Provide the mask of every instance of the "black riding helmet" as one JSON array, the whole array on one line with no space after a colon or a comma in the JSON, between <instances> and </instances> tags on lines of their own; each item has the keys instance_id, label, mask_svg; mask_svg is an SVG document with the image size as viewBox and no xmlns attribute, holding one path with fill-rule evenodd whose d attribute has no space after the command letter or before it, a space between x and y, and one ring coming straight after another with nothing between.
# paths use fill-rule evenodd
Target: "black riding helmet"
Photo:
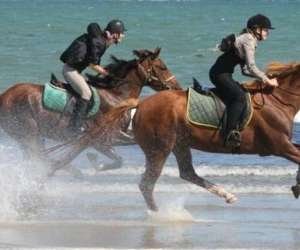
<instances>
[{"instance_id":1,"label":"black riding helmet","mask_svg":"<svg viewBox=\"0 0 300 250\"><path fill-rule=\"evenodd\" d=\"M106 29L105 30L109 31L111 33L117 33L122 34L126 31L128 31L125 28L124 23L120 20L114 19L116 20L111 20L107 25Z\"/></svg>"},{"instance_id":2,"label":"black riding helmet","mask_svg":"<svg viewBox=\"0 0 300 250\"><path fill-rule=\"evenodd\" d=\"M269 18L263 15L259 14L258 14L249 18L248 22L247 23L247 28L250 29L260 28L271 29L275 29L272 26L271 22Z\"/></svg>"}]
</instances>

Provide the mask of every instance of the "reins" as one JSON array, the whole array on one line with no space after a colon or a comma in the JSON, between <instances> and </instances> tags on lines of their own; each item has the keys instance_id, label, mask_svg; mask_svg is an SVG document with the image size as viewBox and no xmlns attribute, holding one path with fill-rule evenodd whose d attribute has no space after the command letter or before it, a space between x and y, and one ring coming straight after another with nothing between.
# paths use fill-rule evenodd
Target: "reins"
<instances>
[{"instance_id":1,"label":"reins","mask_svg":"<svg viewBox=\"0 0 300 250\"><path fill-rule=\"evenodd\" d=\"M264 107L265 103L265 101L263 91L263 87L261 82L259 83L260 89L260 93L262 101L262 104L256 102L254 96L253 97L253 101L258 107L259 105L259 109L262 109Z\"/></svg>"},{"instance_id":2,"label":"reins","mask_svg":"<svg viewBox=\"0 0 300 250\"><path fill-rule=\"evenodd\" d=\"M259 106L259 109L262 109L264 107L265 103L265 99L263 91L262 83L261 82L259 83L260 89L260 93L262 101L262 104L257 103L253 97L253 99L254 103ZM272 92L270 95L281 104L287 106L289 106L295 109L296 112L297 110L297 109L294 105L287 103L284 101L279 97ZM300 97L300 94L295 93L287 89L282 88L282 87L279 86L275 88L289 95L296 96L296 97Z\"/></svg>"}]
</instances>

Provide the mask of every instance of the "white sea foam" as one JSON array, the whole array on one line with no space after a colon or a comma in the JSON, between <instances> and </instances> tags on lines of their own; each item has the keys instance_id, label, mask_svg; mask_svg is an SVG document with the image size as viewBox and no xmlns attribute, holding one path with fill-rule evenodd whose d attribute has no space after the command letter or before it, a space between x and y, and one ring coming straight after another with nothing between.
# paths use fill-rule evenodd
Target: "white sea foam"
<instances>
[{"instance_id":1,"label":"white sea foam","mask_svg":"<svg viewBox=\"0 0 300 250\"><path fill-rule=\"evenodd\" d=\"M42 188L42 182L40 178L37 174L32 171L30 164L11 164L8 163L4 164L0 164L0 172L1 170L0 183L0 220L4 220L15 219L23 215L33 209L40 201L36 200L40 191Z\"/></svg>"},{"instance_id":2,"label":"white sea foam","mask_svg":"<svg viewBox=\"0 0 300 250\"><path fill-rule=\"evenodd\" d=\"M299 123L300 121L300 112L298 112L294 118L294 122Z\"/></svg>"},{"instance_id":3,"label":"white sea foam","mask_svg":"<svg viewBox=\"0 0 300 250\"><path fill-rule=\"evenodd\" d=\"M289 175L295 176L297 168L293 165L281 166L228 166L224 165L220 166L216 166L200 165L195 167L196 172L201 176L267 176L291 176ZM101 172L99 172L96 174L100 176L103 175L140 175L144 172L145 168L141 165L142 166L137 166L123 167L119 169ZM173 166L167 166L163 168L163 175L174 177L178 177L179 173L178 168ZM89 169L84 171L88 174L94 175L94 171Z\"/></svg>"},{"instance_id":4,"label":"white sea foam","mask_svg":"<svg viewBox=\"0 0 300 250\"><path fill-rule=\"evenodd\" d=\"M90 184L75 183L71 182L64 185L63 184L50 186L47 187L47 195L55 197L63 197L66 195L70 196L70 194L75 195L85 194L106 193L140 193L138 186L138 182L134 183L129 183L125 184L121 182L115 182L102 184L100 179L99 182L92 185ZM253 193L276 194L286 194L290 193L290 187L292 183L288 183L285 185L263 184L257 185L259 184L253 185L248 183L248 185L242 184L226 184L222 185L226 190L231 192L238 193ZM207 192L207 190L193 184L192 184L183 181L179 183L160 183L156 184L155 188L155 192L172 193L200 193Z\"/></svg>"},{"instance_id":5,"label":"white sea foam","mask_svg":"<svg viewBox=\"0 0 300 250\"><path fill-rule=\"evenodd\" d=\"M45 172L40 165L36 165L19 159L11 154L11 151L17 152L12 148L1 145L0 150L0 173L1 171L0 180L0 220L3 221L13 220L24 216L28 216L40 202L39 198L39 194L43 187Z\"/></svg>"}]
</instances>

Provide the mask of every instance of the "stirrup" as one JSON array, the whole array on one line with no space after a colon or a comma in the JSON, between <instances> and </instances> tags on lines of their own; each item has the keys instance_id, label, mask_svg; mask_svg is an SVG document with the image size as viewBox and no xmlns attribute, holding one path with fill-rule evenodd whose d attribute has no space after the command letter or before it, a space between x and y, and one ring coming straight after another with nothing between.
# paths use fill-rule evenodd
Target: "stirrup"
<instances>
[{"instance_id":1,"label":"stirrup","mask_svg":"<svg viewBox=\"0 0 300 250\"><path fill-rule=\"evenodd\" d=\"M237 130L231 130L226 137L225 142L225 146L231 148L236 148L240 147L241 143L241 136L239 131Z\"/></svg>"},{"instance_id":2,"label":"stirrup","mask_svg":"<svg viewBox=\"0 0 300 250\"><path fill-rule=\"evenodd\" d=\"M66 129L65 135L66 134L68 136L76 137L80 136L84 133L86 132L86 128L84 126L76 127L75 127L71 125L69 125Z\"/></svg>"}]
</instances>

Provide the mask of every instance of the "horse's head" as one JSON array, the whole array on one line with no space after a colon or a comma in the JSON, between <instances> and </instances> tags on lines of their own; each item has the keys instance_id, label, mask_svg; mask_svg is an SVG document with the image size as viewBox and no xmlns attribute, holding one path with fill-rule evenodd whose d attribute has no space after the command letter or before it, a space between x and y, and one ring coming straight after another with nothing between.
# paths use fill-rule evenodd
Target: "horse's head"
<instances>
[{"instance_id":1,"label":"horse's head","mask_svg":"<svg viewBox=\"0 0 300 250\"><path fill-rule=\"evenodd\" d=\"M97 86L101 86L105 87L108 86L111 88L117 88L122 85L127 84L139 85L139 89L144 86L148 86L152 88L157 91L171 89L182 89L177 81L175 77L167 67L163 61L159 58L160 50L158 47L155 51L143 50L134 50L133 53L139 58L128 61L120 59L111 55L112 63L106 66L107 70L111 73L107 77L103 78L88 76L91 83Z\"/></svg>"},{"instance_id":2,"label":"horse's head","mask_svg":"<svg viewBox=\"0 0 300 250\"><path fill-rule=\"evenodd\" d=\"M171 89L177 90L182 89L176 79L176 78L168 68L159 56L161 49L157 47L154 51L144 50L134 50L133 52L138 58L138 68L141 75L144 79L144 85L148 86L152 88L157 91Z\"/></svg>"},{"instance_id":3,"label":"horse's head","mask_svg":"<svg viewBox=\"0 0 300 250\"><path fill-rule=\"evenodd\" d=\"M294 62L286 64L285 64L278 62L273 62L268 65L267 70L267 76L271 78L276 77L280 86L278 88L282 91L284 90L288 92L292 92L300 96L300 63L298 62Z\"/></svg>"}]
</instances>

